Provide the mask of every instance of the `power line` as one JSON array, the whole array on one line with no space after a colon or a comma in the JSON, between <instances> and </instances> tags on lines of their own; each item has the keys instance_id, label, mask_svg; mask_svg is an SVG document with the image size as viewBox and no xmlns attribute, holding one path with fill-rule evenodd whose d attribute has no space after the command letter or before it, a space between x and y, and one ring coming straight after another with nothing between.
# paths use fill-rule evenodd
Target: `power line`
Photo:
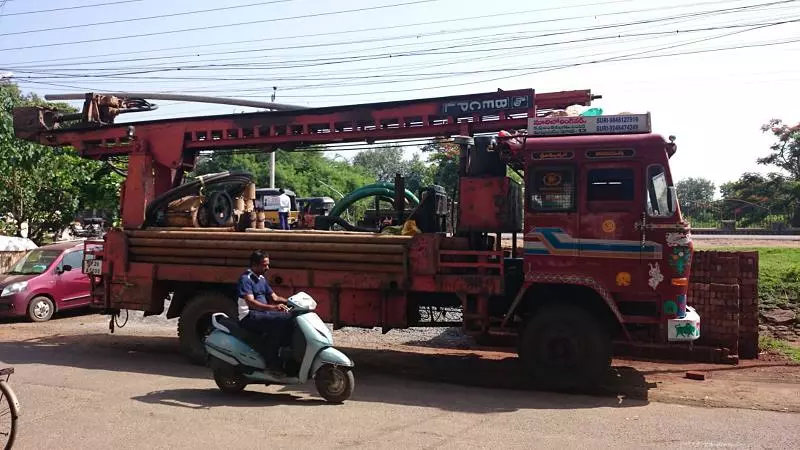
<instances>
[{"instance_id":1,"label":"power line","mask_svg":"<svg viewBox=\"0 0 800 450\"><path fill-rule=\"evenodd\" d=\"M195 48L201 48L268 41L270 42L283 40L357 33L423 26L474 20L483 20L496 17L506 17L510 15L518 16L526 14L557 10L631 2L635 0L614 0L616 1L598 2L571 6L544 8L522 11L500 13L467 17L463 18L449 19L390 26L366 28L319 33L268 38L263 39L231 41L219 43L204 44L134 51L121 53L119 52L91 55L91 57L97 57L129 55ZM690 6L705 6L717 4L735 2L739 0L719 0L709 2L693 3L646 9L589 15L531 22L528 23L541 23L551 21L559 21L637 13L680 8ZM85 61L86 57L72 57L18 62L14 64L52 63L59 61L66 61L83 60L80 65L86 64L115 62L136 61L155 59L166 59L180 57L188 57L197 56L196 53L191 54L133 59ZM0 51L14 50L18 48L0 49Z\"/></svg>"},{"instance_id":2,"label":"power line","mask_svg":"<svg viewBox=\"0 0 800 450\"><path fill-rule=\"evenodd\" d=\"M800 22L800 18L775 22L741 24L668 31L622 34L595 37L509 47L499 47L484 49L454 50L463 47L470 47L476 44L462 44L388 55L382 54L359 56L344 58L325 58L313 60L302 60L297 62L310 62L310 64L289 67L313 67L338 63L413 56L495 52L500 51L530 49L547 47L575 43L583 43L632 37L666 36L691 33L715 31L738 28L745 28L771 26ZM255 69L262 66L255 64L239 65L215 64L200 66L187 66L179 68L168 68L154 69L125 73L101 75L106 78L140 80L227 81L282 81L287 78L219 77L132 76L149 73L180 70L206 70ZM95 78L97 75L21 70L17 72L44 75L50 76L41 78ZM348 77L344 79L355 79L384 78L386 75L369 75L358 77ZM412 76L440 75L438 74L422 74L416 73ZM270 64L268 68L274 68L275 64ZM336 79L327 76L326 80ZM539 35L533 37L541 37L546 35ZM480 72L474 70L470 73Z\"/></svg>"},{"instance_id":3,"label":"power line","mask_svg":"<svg viewBox=\"0 0 800 450\"><path fill-rule=\"evenodd\" d=\"M759 48L796 43L800 43L800 38L786 39L788 40L736 45L732 46L670 53L654 55L644 55L645 52L637 52L632 54L598 60L557 65L519 68L518 70L526 70L537 69L533 72L491 79L487 79L471 82L421 88L372 92L367 92L340 94L325 94L312 96L317 98L328 97L346 97L410 92L437 89L448 87L459 87L519 77L549 71L558 70L580 66L614 62L657 59L661 58L711 53L752 48ZM45 85L90 91L102 92L103 90L71 85L27 79L17 79L23 83ZM657 51L695 43L703 41L698 40L652 50ZM238 97L246 98L259 97L264 97L264 95L243 95ZM308 96L293 95L295 96L282 96L286 98L308 98ZM483 72L488 73L494 71L501 72L509 69L484 70ZM712 37L703 40L720 38L725 36Z\"/></svg>"},{"instance_id":4,"label":"power line","mask_svg":"<svg viewBox=\"0 0 800 450\"><path fill-rule=\"evenodd\" d=\"M717 15L740 12L740 8L727 9L688 13L659 18L582 28L563 29L548 33L523 36L516 32L500 33L491 33L491 37L511 35L510 39L500 39L495 42L504 42L554 36L558 35L601 30L662 22L709 15ZM249 53L279 50L291 50L331 46L340 46L399 39L445 34L449 35L467 32L474 33L474 29L465 31L448 30L420 35L410 35L347 41L307 44L297 46L264 48L256 50L251 49L208 53L207 56L235 53ZM52 64L34 66L5 66L9 70L21 70L27 68L45 67L52 68ZM505 25L505 28L553 21L554 19L541 21L525 22ZM401 44L389 47L384 46L362 49L357 51L382 50L390 48L417 44ZM152 59L166 59L180 56L167 57L143 58L131 60L116 60L120 62L128 62ZM95 68L79 69L60 69L64 70L123 70L120 68ZM228 60L241 60L242 58L225 59L221 58L216 58L210 61L217 62ZM483 41L469 45L479 45L493 43L490 41ZM180 70L192 69L199 66L183 66ZM406 56L402 54L392 54L393 57ZM85 62L65 65L85 65ZM254 65L249 62L246 66L251 69ZM282 63L293 62L283 58ZM142 66L136 67L160 67L158 64L154 66ZM361 59L360 55L349 59ZM313 61L320 61L319 57L314 57ZM474 39L480 39L486 36L478 36ZM454 42L449 39L440 42ZM270 67L276 67L274 63L270 63ZM436 49L445 49L449 47L440 47ZM347 54L353 54L350 50ZM103 61L106 63L115 61ZM381 55L386 55L385 51Z\"/></svg>"},{"instance_id":5,"label":"power line","mask_svg":"<svg viewBox=\"0 0 800 450\"><path fill-rule=\"evenodd\" d=\"M308 18L328 16L359 12L392 8L435 2L441 0L414 0L401 3L358 8L353 9L310 14L234 23L205 26L174 30L158 31L114 37L109 37L43 44L6 48L0 49L0 52L41 48L97 42L106 42L139 37L146 37L182 33L192 31L202 31L211 29L228 28L237 26L259 24ZM291 1L289 0L279 0L282 1Z\"/></svg>"},{"instance_id":6,"label":"power line","mask_svg":"<svg viewBox=\"0 0 800 450\"><path fill-rule=\"evenodd\" d=\"M143 0L121 0L113 2L98 3L87 5L74 6L57 8L41 10L27 11L22 12L10 13L2 14L5 16L15 16L36 14L53 12L69 10L81 9L93 7L98 7L115 5L138 2L145 1Z\"/></svg>"},{"instance_id":7,"label":"power line","mask_svg":"<svg viewBox=\"0 0 800 450\"><path fill-rule=\"evenodd\" d=\"M697 51L658 55L640 56L646 53L663 50L719 38L748 31L752 31L754 29L749 29L710 38L707 38L643 52L639 52L619 57L610 58L599 60L567 64L551 67L543 67L531 72L494 78L472 82L460 83L430 87L386 91L365 93L335 94L315 94L314 97L339 97L359 95L379 95L391 93L403 93L452 87L459 87L527 76L550 71L559 70L581 66L612 62L651 59L692 54L708 53L718 51L732 50L748 48L763 47L791 43L800 42L800 38L778 43L745 45L739 45L731 47ZM284 98L306 98L309 96L281 96Z\"/></svg>"},{"instance_id":8,"label":"power line","mask_svg":"<svg viewBox=\"0 0 800 450\"><path fill-rule=\"evenodd\" d=\"M198 14L245 8L257 6L263 6L280 3L292 2L296 0L272 0L261 2L200 10L193 10L154 16L136 18L122 19L100 22L94 22L75 25L71 25L31 30L27 30L0 34L0 36L6 36L28 34L79 28L83 28L113 24L126 23L148 20L172 17L193 15ZM71 9L69 8L61 8L64 9Z\"/></svg>"}]
</instances>

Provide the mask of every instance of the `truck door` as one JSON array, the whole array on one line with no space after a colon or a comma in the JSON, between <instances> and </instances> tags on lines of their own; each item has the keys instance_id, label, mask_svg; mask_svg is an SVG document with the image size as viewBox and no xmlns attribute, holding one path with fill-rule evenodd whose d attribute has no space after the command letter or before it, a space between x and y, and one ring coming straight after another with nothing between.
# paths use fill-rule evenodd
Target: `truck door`
<instances>
[{"instance_id":1,"label":"truck door","mask_svg":"<svg viewBox=\"0 0 800 450\"><path fill-rule=\"evenodd\" d=\"M646 270L642 262L642 252L641 233L636 227L644 212L644 202L642 190L636 187L643 185L641 164L635 161L590 161L581 167L581 207L579 236L580 240L579 258L583 269L613 292L646 292L647 286Z\"/></svg>"},{"instance_id":2,"label":"truck door","mask_svg":"<svg viewBox=\"0 0 800 450\"><path fill-rule=\"evenodd\" d=\"M686 313L688 282L687 277L690 271L692 247L691 237L687 226L683 221L678 212L677 197L666 165L650 164L645 171L646 182L644 191L646 196L644 202L646 213L642 234L645 240L663 249L663 256L658 260L654 257L648 260L653 284L657 286L659 294L664 298L662 313L666 316L682 316Z\"/></svg>"}]
</instances>

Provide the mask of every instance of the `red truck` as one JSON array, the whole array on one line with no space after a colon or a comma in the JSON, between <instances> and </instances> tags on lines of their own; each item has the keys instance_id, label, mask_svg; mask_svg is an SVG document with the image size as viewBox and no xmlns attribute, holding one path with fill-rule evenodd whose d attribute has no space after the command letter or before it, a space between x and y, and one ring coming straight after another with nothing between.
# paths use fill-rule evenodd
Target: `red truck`
<instances>
[{"instance_id":1,"label":"red truck","mask_svg":"<svg viewBox=\"0 0 800 450\"><path fill-rule=\"evenodd\" d=\"M572 105L589 105L595 97L587 90L539 94L529 89L420 100L113 124L125 99L88 94L79 125L62 126L60 113L37 106L14 110L16 136L50 146L71 146L85 158L127 157L128 169L121 196L121 227L108 231L102 243L88 244L83 269L95 278L94 305L113 315L126 308L161 315L171 294L167 317L180 317L178 328L181 345L192 361L204 362L203 340L211 313L236 311L232 287L253 249L264 248L272 255L270 282L281 296L303 290L317 299L319 315L334 326L398 328L460 324L467 333L480 337L516 336L521 363L536 384L557 389L591 385L608 372L615 340L667 346L688 346L699 337L700 318L686 300L693 247L688 225L682 218L668 163L677 150L673 141L651 132L650 115L568 116L563 110ZM201 150L296 150L308 145L444 137L460 146L460 162L454 232L448 234L441 225L446 207L440 190L430 190L412 217L422 232L411 237L324 231L264 231L253 225L247 174L221 174L190 183L185 180ZM238 189L210 192L212 183L237 183ZM523 176L524 186L507 176L509 169ZM502 236L512 236L511 251L501 245ZM517 248L517 233L523 233L524 247Z\"/></svg>"}]
</instances>

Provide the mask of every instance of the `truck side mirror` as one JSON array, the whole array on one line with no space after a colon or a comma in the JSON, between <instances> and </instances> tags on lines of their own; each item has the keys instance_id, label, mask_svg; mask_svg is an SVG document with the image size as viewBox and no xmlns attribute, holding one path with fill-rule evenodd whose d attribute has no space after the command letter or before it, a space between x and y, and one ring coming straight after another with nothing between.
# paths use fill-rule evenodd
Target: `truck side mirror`
<instances>
[{"instance_id":1,"label":"truck side mirror","mask_svg":"<svg viewBox=\"0 0 800 450\"><path fill-rule=\"evenodd\" d=\"M73 268L71 265L67 264L66 264L62 266L61 270L62 274L64 272L68 272L74 269Z\"/></svg>"}]
</instances>

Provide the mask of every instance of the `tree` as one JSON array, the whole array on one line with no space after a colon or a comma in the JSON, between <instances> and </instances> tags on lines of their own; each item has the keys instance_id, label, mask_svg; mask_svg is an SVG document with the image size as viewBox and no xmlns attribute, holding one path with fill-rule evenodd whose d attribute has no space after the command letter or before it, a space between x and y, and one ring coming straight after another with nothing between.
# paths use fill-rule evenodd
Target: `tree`
<instances>
[{"instance_id":1,"label":"tree","mask_svg":"<svg viewBox=\"0 0 800 450\"><path fill-rule=\"evenodd\" d=\"M792 216L791 221L793 226L800 226L800 213L797 200L800 196L800 182L795 181L784 175L776 173L771 173L765 176L757 173L745 173L737 181L726 183L721 186L721 192L725 201L722 206L728 217L735 217L743 220L745 224L752 223L762 220L773 214L788 214Z\"/></svg>"},{"instance_id":2,"label":"tree","mask_svg":"<svg viewBox=\"0 0 800 450\"><path fill-rule=\"evenodd\" d=\"M331 196L338 199L340 193L344 195L360 187L372 183L371 178L365 171L346 162L332 160L319 151L286 152L280 151L276 154L275 186L292 190L299 196ZM269 184L270 156L266 153L235 153L231 154L217 154L200 160L193 174L198 175L221 172L228 170L243 170L254 174L257 186L266 188Z\"/></svg>"},{"instance_id":3,"label":"tree","mask_svg":"<svg viewBox=\"0 0 800 450\"><path fill-rule=\"evenodd\" d=\"M432 165L433 179L434 183L445 188L449 196L454 196L457 189L459 176L458 176L460 160L459 156L460 152L459 146L451 142L446 141L442 139L436 139L430 141L421 148L422 152L428 154L428 162Z\"/></svg>"},{"instance_id":4,"label":"tree","mask_svg":"<svg viewBox=\"0 0 800 450\"><path fill-rule=\"evenodd\" d=\"M682 204L707 204L713 201L716 187L712 181L704 178L686 178L676 183L676 189Z\"/></svg>"},{"instance_id":5,"label":"tree","mask_svg":"<svg viewBox=\"0 0 800 450\"><path fill-rule=\"evenodd\" d=\"M771 147L772 153L767 156L757 160L758 163L764 165L774 165L787 172L792 180L796 181L800 181L800 124L792 126L785 125L780 119L772 119L766 124L762 126L762 131L771 133L778 139Z\"/></svg>"},{"instance_id":6,"label":"tree","mask_svg":"<svg viewBox=\"0 0 800 450\"><path fill-rule=\"evenodd\" d=\"M416 194L422 188L429 186L432 182L432 172L429 166L421 159L419 154L414 154L410 160L405 160L403 148L395 146L386 146L360 152L353 159L353 165L362 169L367 173L375 177L376 182L394 183L396 173L401 174L405 179L405 188Z\"/></svg>"},{"instance_id":7,"label":"tree","mask_svg":"<svg viewBox=\"0 0 800 450\"><path fill-rule=\"evenodd\" d=\"M4 175L0 190L0 215L4 216L2 229L6 232L21 236L24 225L28 227L28 237L38 244L42 244L49 234L61 231L71 222L82 209L91 208L118 211L118 194L121 177L109 171L103 163L80 158L71 148L54 148L16 139L13 131L12 108L17 106L46 103L34 95L24 96L14 84L1 84L0 89L0 172ZM62 110L70 110L66 104L51 104Z\"/></svg>"}]
</instances>

